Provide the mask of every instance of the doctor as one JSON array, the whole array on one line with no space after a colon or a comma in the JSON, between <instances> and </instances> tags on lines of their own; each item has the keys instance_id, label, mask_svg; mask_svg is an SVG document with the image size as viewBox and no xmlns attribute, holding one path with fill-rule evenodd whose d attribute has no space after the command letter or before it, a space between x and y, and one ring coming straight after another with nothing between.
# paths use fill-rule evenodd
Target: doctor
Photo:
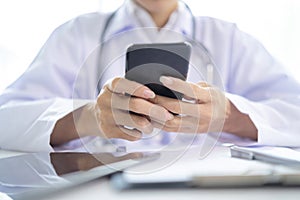
<instances>
[{"instance_id":1,"label":"doctor","mask_svg":"<svg viewBox=\"0 0 300 200\"><path fill-rule=\"evenodd\" d=\"M221 131L228 135L251 139L265 145L300 146L300 95L300 85L264 48L259 42L241 31L233 24L207 17L194 17L189 10L182 2L175 0L127 0L122 7L113 14L92 13L80 16L58 27L50 37L26 72L3 92L0 98L0 127L1 133L0 148L27 151L50 151L53 147L83 136L97 136L109 138L119 138L132 141L141 139L142 133L150 133L157 126L168 132L196 133L200 134L209 131ZM100 37L107 42L119 34L140 27L155 27L156 33L134 38L138 43L181 41L169 36L166 30L173 30L190 37L195 33L195 39L206 47L214 60L224 82L224 92L200 80L192 82L186 82L170 77L163 76L159 79L166 87L183 93L186 99L193 100L194 104L155 95L150 89L137 83L124 79L124 63L111 69L103 78L99 94L94 93L98 80L96 67L90 69L78 77L80 68L92 51L98 46ZM125 52L125 48L111 48L102 52L108 56L116 51ZM132 41L122 41L124 47ZM115 121L114 114L122 117ZM133 111L142 115L128 114ZM133 95L130 99L125 93ZM127 129L128 125L135 129Z\"/></svg>"}]
</instances>

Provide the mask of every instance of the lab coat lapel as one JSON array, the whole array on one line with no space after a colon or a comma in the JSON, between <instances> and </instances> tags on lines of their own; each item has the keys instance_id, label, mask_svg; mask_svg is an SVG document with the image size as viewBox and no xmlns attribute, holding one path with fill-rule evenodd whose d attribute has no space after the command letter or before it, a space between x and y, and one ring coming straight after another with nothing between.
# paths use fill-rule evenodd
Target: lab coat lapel
<instances>
[{"instance_id":1,"label":"lab coat lapel","mask_svg":"<svg viewBox=\"0 0 300 200\"><path fill-rule=\"evenodd\" d=\"M184 4L185 3L180 2L177 11L171 15L170 19L166 25L158 32L153 21L148 13L136 5L131 1L126 1L122 7L120 7L111 21L105 34L104 39L106 41L112 38L125 33L132 31L137 32L133 36L138 37L137 44L139 40L145 43L160 42L178 42L184 40L184 37L192 39L193 31L192 19L193 17ZM145 31L134 31L137 29L143 28L141 27L148 29Z\"/></svg>"}]
</instances>

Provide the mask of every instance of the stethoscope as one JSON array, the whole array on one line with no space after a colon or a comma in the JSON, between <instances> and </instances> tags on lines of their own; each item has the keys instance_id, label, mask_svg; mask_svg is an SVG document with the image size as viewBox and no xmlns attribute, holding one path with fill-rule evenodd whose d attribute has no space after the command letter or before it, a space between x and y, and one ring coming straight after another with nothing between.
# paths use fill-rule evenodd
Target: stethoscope
<instances>
[{"instance_id":1,"label":"stethoscope","mask_svg":"<svg viewBox=\"0 0 300 200\"><path fill-rule=\"evenodd\" d=\"M207 82L212 84L213 80L213 73L214 73L213 69L215 68L215 64L211 55L207 48L202 43L197 41L196 34L197 27L196 26L196 18L193 14L190 8L185 2L181 1L184 5L191 16L192 24L191 39L188 41L190 41L204 52L206 61L205 63L207 70ZM108 16L103 27L103 29L99 38L99 40L100 48L106 42L105 38L110 27L113 21L113 20L118 13L119 11L124 5L123 5L117 9ZM97 91L100 92L101 91L101 87L99 83L98 83L97 87ZM102 50L100 50L99 60L101 60L101 55ZM99 75L103 74L99 72L98 75Z\"/></svg>"}]
</instances>

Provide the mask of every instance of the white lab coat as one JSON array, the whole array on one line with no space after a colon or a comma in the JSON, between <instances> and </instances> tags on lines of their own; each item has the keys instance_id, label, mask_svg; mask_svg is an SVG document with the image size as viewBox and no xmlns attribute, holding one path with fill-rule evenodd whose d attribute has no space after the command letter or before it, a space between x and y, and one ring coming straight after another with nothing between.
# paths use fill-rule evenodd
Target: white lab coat
<instances>
[{"instance_id":1,"label":"white lab coat","mask_svg":"<svg viewBox=\"0 0 300 200\"><path fill-rule=\"evenodd\" d=\"M48 151L53 150L49 143L51 133L57 120L81 106L96 99L98 93L97 89L99 68L104 67L95 63L99 52L93 51L99 44L100 37L103 32L103 28L109 14L93 13L80 16L62 25L55 30L25 73L4 91L0 98L0 129L1 133L0 148L27 151ZM300 85L295 80L264 48L261 44L250 36L242 32L233 24L207 17L196 17L196 39L205 45L215 62L221 77L226 95L240 111L249 115L258 130L258 143L265 145L300 146L300 95ZM100 62L108 64L109 60L117 58L105 72L100 81L101 87L110 78L124 75L124 60L119 55L124 55L127 46L132 43L163 42L172 42L182 40L178 37L173 37L164 30L142 35L138 33L130 39L122 36L122 32L131 31L138 27L155 27L149 15L143 10L133 5L131 1L127 1L123 7L119 10L109 26L104 37L109 47L100 49L102 54ZM190 36L192 32L192 17L185 7L180 5L179 9L172 15L165 28Z\"/></svg>"}]
</instances>

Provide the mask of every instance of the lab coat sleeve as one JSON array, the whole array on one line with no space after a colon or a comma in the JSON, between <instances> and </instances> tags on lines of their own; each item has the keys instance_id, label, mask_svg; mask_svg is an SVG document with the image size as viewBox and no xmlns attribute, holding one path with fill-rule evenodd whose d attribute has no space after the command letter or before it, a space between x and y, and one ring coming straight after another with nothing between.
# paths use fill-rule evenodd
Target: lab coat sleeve
<instances>
[{"instance_id":1,"label":"lab coat sleeve","mask_svg":"<svg viewBox=\"0 0 300 200\"><path fill-rule=\"evenodd\" d=\"M229 67L230 74L228 79L226 95L235 106L242 112L248 114L258 130L258 143L264 145L271 145L296 147L300 147L300 125L299 121L300 117L300 84L287 71L283 66L270 55L260 43L250 36L240 31L235 27L232 37L230 68Z\"/></svg>"},{"instance_id":2,"label":"lab coat sleeve","mask_svg":"<svg viewBox=\"0 0 300 200\"><path fill-rule=\"evenodd\" d=\"M99 23L99 20L93 19L99 16L88 15L85 17L79 17L64 24L56 29L51 35L33 62L23 75L7 88L0 97L0 117L1 121L0 130L1 134L0 143L0 148L12 150L29 151L51 151L53 150L50 144L50 136L55 125L58 120L69 113L91 101L92 95L83 96L79 99L72 99L76 77L79 69L88 53L98 44L93 39L99 36L99 32L95 30L95 25L90 23ZM97 25L101 28L100 24ZM92 27L94 31L91 31Z\"/></svg>"}]
</instances>

